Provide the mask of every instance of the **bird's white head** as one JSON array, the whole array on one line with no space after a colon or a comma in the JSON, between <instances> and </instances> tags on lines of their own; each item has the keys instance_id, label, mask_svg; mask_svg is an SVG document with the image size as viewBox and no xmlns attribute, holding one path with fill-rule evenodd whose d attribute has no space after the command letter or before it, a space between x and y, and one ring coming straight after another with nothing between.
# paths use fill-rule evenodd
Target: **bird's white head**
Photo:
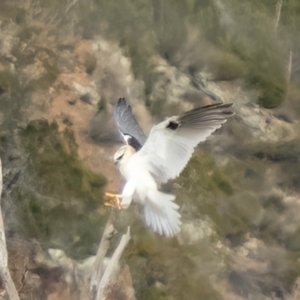
<instances>
[{"instance_id":1,"label":"bird's white head","mask_svg":"<svg viewBox=\"0 0 300 300\"><path fill-rule=\"evenodd\" d=\"M128 162L129 158L136 152L134 148L129 145L125 145L118 149L114 155L114 163L119 167L123 164Z\"/></svg>"}]
</instances>

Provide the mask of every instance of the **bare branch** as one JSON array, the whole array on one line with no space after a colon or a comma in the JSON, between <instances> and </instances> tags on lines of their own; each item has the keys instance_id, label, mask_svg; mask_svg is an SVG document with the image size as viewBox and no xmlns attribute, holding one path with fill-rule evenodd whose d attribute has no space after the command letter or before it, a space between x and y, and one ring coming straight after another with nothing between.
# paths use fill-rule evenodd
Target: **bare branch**
<instances>
[{"instance_id":1,"label":"bare branch","mask_svg":"<svg viewBox=\"0 0 300 300\"><path fill-rule=\"evenodd\" d=\"M74 0L70 2L66 8L65 13L67 13L71 7L75 5L77 1L78 0Z\"/></svg>"},{"instance_id":2,"label":"bare branch","mask_svg":"<svg viewBox=\"0 0 300 300\"><path fill-rule=\"evenodd\" d=\"M6 245L6 241L4 227L3 219L2 215L1 206L0 207L0 275L1 289L4 290L2 294L5 295L6 298L10 300L19 300L19 297L17 291L13 282L10 275L8 267L8 258ZM3 185L2 178L2 169L1 158L0 160L0 200L1 202L2 189Z\"/></svg>"},{"instance_id":3,"label":"bare branch","mask_svg":"<svg viewBox=\"0 0 300 300\"><path fill-rule=\"evenodd\" d=\"M290 50L289 59L287 71L287 82L289 82L291 77L292 70L292 66L293 54L292 50Z\"/></svg>"},{"instance_id":4,"label":"bare branch","mask_svg":"<svg viewBox=\"0 0 300 300\"><path fill-rule=\"evenodd\" d=\"M274 32L276 33L278 25L280 20L282 5L282 0L279 0L277 4L276 5L276 16L274 28Z\"/></svg>"},{"instance_id":5,"label":"bare branch","mask_svg":"<svg viewBox=\"0 0 300 300\"><path fill-rule=\"evenodd\" d=\"M105 298L105 291L113 282L116 276L116 274L119 269L119 260L124 250L130 239L130 227L128 227L127 234L123 235L119 244L109 262L104 272L100 282L98 283L97 300L104 300Z\"/></svg>"},{"instance_id":6,"label":"bare branch","mask_svg":"<svg viewBox=\"0 0 300 300\"><path fill-rule=\"evenodd\" d=\"M105 267L104 262L105 256L107 252L110 245L110 240L115 230L111 222L112 215L111 215L105 227L100 244L99 245L95 260L94 267L92 271L90 283L90 291L91 297L89 297L93 300L96 299L97 292L97 288L98 284L101 280Z\"/></svg>"}]
</instances>

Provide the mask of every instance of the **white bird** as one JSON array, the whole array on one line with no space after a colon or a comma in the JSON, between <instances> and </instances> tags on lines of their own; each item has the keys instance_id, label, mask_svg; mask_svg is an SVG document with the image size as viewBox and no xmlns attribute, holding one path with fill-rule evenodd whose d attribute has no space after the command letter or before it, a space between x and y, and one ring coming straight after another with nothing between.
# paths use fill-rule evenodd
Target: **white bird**
<instances>
[{"instance_id":1,"label":"white bird","mask_svg":"<svg viewBox=\"0 0 300 300\"><path fill-rule=\"evenodd\" d=\"M114 156L114 161L126 182L121 195L106 193L110 197L114 197L117 201L117 207L124 209L128 208L132 201L141 205L143 209L143 217L145 222L153 231L170 238L180 231L181 217L178 211L179 206L174 201L176 196L164 193L159 190L160 184L175 178L179 175L190 159L195 147L202 142L224 123L225 123L227 118L233 115L232 107L232 103L226 104L219 103L194 109L187 112L180 116L173 116L158 124L153 127L147 140L132 113L131 107L126 102L125 98L120 98L114 110L114 114L118 127L124 138L127 144L118 149Z\"/></svg>"}]
</instances>

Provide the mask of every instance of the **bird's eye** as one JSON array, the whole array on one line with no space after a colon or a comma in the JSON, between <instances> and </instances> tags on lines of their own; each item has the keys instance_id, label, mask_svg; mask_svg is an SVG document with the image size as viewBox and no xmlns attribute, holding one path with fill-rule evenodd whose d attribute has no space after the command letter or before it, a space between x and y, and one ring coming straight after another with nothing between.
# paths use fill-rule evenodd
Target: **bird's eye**
<instances>
[{"instance_id":1,"label":"bird's eye","mask_svg":"<svg viewBox=\"0 0 300 300\"><path fill-rule=\"evenodd\" d=\"M116 166L117 164L118 166L118 164L124 155L124 152L123 154L116 158L114 162Z\"/></svg>"},{"instance_id":2,"label":"bird's eye","mask_svg":"<svg viewBox=\"0 0 300 300\"><path fill-rule=\"evenodd\" d=\"M124 153L118 157L117 160L118 161L122 159L124 155Z\"/></svg>"}]
</instances>

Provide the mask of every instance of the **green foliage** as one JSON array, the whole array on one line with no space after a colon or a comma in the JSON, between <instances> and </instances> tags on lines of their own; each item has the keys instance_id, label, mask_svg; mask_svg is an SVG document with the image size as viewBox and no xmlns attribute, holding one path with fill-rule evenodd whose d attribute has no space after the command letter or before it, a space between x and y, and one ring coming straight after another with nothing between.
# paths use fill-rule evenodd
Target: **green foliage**
<instances>
[{"instance_id":1,"label":"green foliage","mask_svg":"<svg viewBox=\"0 0 300 300\"><path fill-rule=\"evenodd\" d=\"M165 291L161 290L158 289L153 286L149 286L151 287L145 287L141 290L140 299L147 300L168 300L169 298L167 296Z\"/></svg>"},{"instance_id":2,"label":"green foliage","mask_svg":"<svg viewBox=\"0 0 300 300\"><path fill-rule=\"evenodd\" d=\"M200 299L215 300L222 300L224 299L218 292L214 290L209 281L206 277L202 276L198 276L194 278L190 278L189 273L183 273L179 274L180 280L175 288L175 293L178 298L176 299L187 299L196 300Z\"/></svg>"},{"instance_id":3,"label":"green foliage","mask_svg":"<svg viewBox=\"0 0 300 300\"><path fill-rule=\"evenodd\" d=\"M138 254L132 254L129 258L125 252L124 258L130 267L133 279L133 283L136 293L137 299L169 299L170 296L177 300L184 299L223 299L210 283L206 272L215 268L218 261L216 255L212 253L212 244L192 246L194 247L179 246L168 242L159 238L154 238L151 242L158 250L156 254L146 255L143 251ZM202 270L198 268L202 263L205 266ZM139 245L131 245L131 249ZM133 235L133 240L139 237ZM206 256L205 251L211 254ZM196 260L199 264L194 264ZM158 285L162 282L162 286Z\"/></svg>"},{"instance_id":4,"label":"green foliage","mask_svg":"<svg viewBox=\"0 0 300 300\"><path fill-rule=\"evenodd\" d=\"M226 256L219 257L220 253L214 247L214 242L209 238L193 245L178 244L177 239L167 239L151 232L142 221L135 221L131 226L131 232L132 238L124 253L123 258L130 267L137 299L168 299L172 297L177 300L184 299L222 299L210 283L207 274L220 268L220 260L224 261Z\"/></svg>"},{"instance_id":5,"label":"green foliage","mask_svg":"<svg viewBox=\"0 0 300 300\"><path fill-rule=\"evenodd\" d=\"M18 79L16 75L6 70L4 70L0 72L0 95L6 92L12 92L19 88L19 84Z\"/></svg>"},{"instance_id":6,"label":"green foliage","mask_svg":"<svg viewBox=\"0 0 300 300\"><path fill-rule=\"evenodd\" d=\"M180 184L186 189L193 189L197 187L215 195L222 193L226 195L232 195L233 191L231 184L220 170L215 164L212 158L207 154L203 152L197 151L197 154L193 156L187 167L185 168L180 177ZM202 182L200 187L199 182Z\"/></svg>"},{"instance_id":7,"label":"green foliage","mask_svg":"<svg viewBox=\"0 0 300 300\"><path fill-rule=\"evenodd\" d=\"M29 166L27 171L33 176L28 185L16 187L13 192L19 204L20 213L26 225L26 234L32 238L38 238L47 247L60 247L66 251L67 255L76 258L81 258L93 253L93 246L99 241L99 230L104 224L106 219L95 211L101 203L103 193L102 189L106 182L105 177L90 170L78 159L76 149L77 148L72 131L67 129L59 134L56 123L48 124L47 120L31 121L22 134L22 141L29 158Z\"/></svg>"},{"instance_id":8,"label":"green foliage","mask_svg":"<svg viewBox=\"0 0 300 300\"><path fill-rule=\"evenodd\" d=\"M71 197L76 197L81 198L86 201L94 201L100 199L102 194L101 188L105 185L106 181L104 177L94 173L84 166L82 162L77 158L76 151L76 145L72 131L67 129L61 133L58 132L56 123L50 125L45 121L31 121L23 133L23 140L25 148L30 156L31 166L38 176L44 183L44 191L48 194Z\"/></svg>"},{"instance_id":9,"label":"green foliage","mask_svg":"<svg viewBox=\"0 0 300 300\"><path fill-rule=\"evenodd\" d=\"M232 8L231 15L234 20L233 28L231 28L232 32L226 34L228 39L222 38L222 45L245 62L247 72L244 78L250 87L257 89L260 93L258 100L259 104L264 107L269 108L277 107L284 100L286 92L286 71L283 66L284 58L283 53L274 30L274 16L271 14L270 9L275 11L275 7L269 6L264 7L263 5L246 3L235 4Z\"/></svg>"},{"instance_id":10,"label":"green foliage","mask_svg":"<svg viewBox=\"0 0 300 300\"><path fill-rule=\"evenodd\" d=\"M240 186L241 182L245 182L244 174L239 174L240 170L244 170L245 166L242 167L238 161L233 161L224 168L217 167L212 158L207 153L203 152L197 151L179 178L178 182L182 188L179 195L180 200L188 196L190 201L197 207L197 211L202 213L200 217L207 216L214 222L217 233L222 237L231 239L234 242L245 233L249 231L251 226L255 225L258 221L257 219L258 213L261 209L258 199L253 194L243 190Z\"/></svg>"},{"instance_id":11,"label":"green foliage","mask_svg":"<svg viewBox=\"0 0 300 300\"><path fill-rule=\"evenodd\" d=\"M141 0L105 1L96 0L82 1L48 1L32 1L31 14L25 14L24 10L8 3L4 4L1 14L8 19L12 19L17 24L22 24L20 31L20 39L30 43L40 37L51 36L56 25L60 27L61 42L64 43L66 38L79 33L85 38L92 38L97 35L102 35L109 39L117 40L131 59L133 72L137 78L142 79L145 83L145 96L148 101L154 85L161 78L150 62L150 58L158 54L168 60L170 64L175 66L186 72L191 68L196 72L205 70L209 72L214 80L230 80L238 78L243 78L249 87L259 90L259 96L257 101L261 106L269 108L278 107L286 97L287 91L287 63L289 52L298 53L299 45L298 33L300 29L300 5L297 1L291 0L282 2L281 13L278 27L275 33L276 8L279 2L274 0L258 1L238 1L234 0L218 1L197 0L185 1L164 0L160 1ZM43 62L45 67L54 80L57 73L55 65L48 68L47 64ZM19 57L18 56L18 63L31 57ZM49 78L35 84L43 84L52 80ZM41 10L48 14L39 15L34 12ZM93 70L94 62L90 62L90 74ZM47 61L51 60L51 55L48 55ZM42 26L41 20L48 25ZM75 26L70 26L70 19Z\"/></svg>"},{"instance_id":12,"label":"green foliage","mask_svg":"<svg viewBox=\"0 0 300 300\"><path fill-rule=\"evenodd\" d=\"M258 101L260 105L270 108L280 105L286 95L286 83L283 54L278 38L274 31L274 15L277 2L272 1L258 2L238 2L229 0L221 4L215 4L211 1L153 1L142 0L138 1L119 1L108 3L96 1L101 15L109 25L105 29L106 36L121 40L121 45L127 47L135 75L146 82L146 96L150 93L153 86L153 81L158 80L149 64L149 57L158 51L160 55L179 68L186 63L197 71L201 71L204 67L212 73L213 78L220 80L229 80L237 78L244 78L249 86L259 90L260 94Z\"/></svg>"},{"instance_id":13,"label":"green foliage","mask_svg":"<svg viewBox=\"0 0 300 300\"><path fill-rule=\"evenodd\" d=\"M168 60L170 64L175 66L186 72L192 68L195 72L208 71L214 80L230 80L238 78L243 78L249 87L259 90L259 96L257 101L261 106L269 108L278 107L286 97L287 89L286 77L288 52L294 48L296 54L299 44L297 34L300 29L300 6L298 2L290 0L282 2L281 16L278 28L275 33L276 8L279 2L274 0L248 2L235 0L217 1L198 0L186 1L163 0L159 1L142 0L104 1L96 0L82 1L33 1L31 19L19 8L14 10L12 5L4 4L4 10L17 23L22 22L20 37L31 40L40 36L51 35L54 23L61 28L59 35L67 37L80 33L84 38L91 38L100 34L109 39L117 40L123 48L125 53L131 58L133 71L136 77L145 81L145 96L148 101L154 85L161 78L150 62L150 58L158 54ZM37 8L47 11L46 15L40 16L33 13ZM55 77L55 66L48 68L45 62L46 70ZM41 20L48 24L46 29L39 25ZM70 18L76 26L70 28ZM90 66L92 73L94 61ZM24 57L18 61L24 61Z\"/></svg>"}]
</instances>

